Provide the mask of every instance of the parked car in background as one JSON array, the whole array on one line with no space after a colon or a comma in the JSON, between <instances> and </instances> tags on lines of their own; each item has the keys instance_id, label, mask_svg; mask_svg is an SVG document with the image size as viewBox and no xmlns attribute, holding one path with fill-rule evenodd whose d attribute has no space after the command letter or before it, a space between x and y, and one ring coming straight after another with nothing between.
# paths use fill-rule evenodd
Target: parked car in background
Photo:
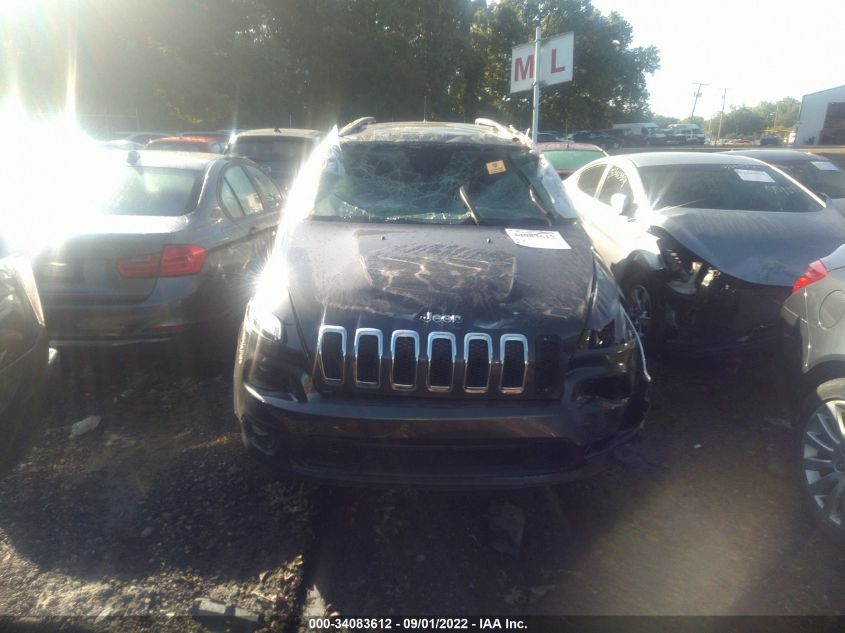
<instances>
[{"instance_id":1,"label":"parked car in background","mask_svg":"<svg viewBox=\"0 0 845 633\"><path fill-rule=\"evenodd\" d=\"M695 354L721 353L768 346L777 338L780 307L805 265L845 242L845 219L793 179L755 159L723 153L666 152L634 154L603 159L576 171L564 184L599 254L611 267L625 294L631 317L647 344Z\"/></svg>"},{"instance_id":2,"label":"parked car in background","mask_svg":"<svg viewBox=\"0 0 845 633\"><path fill-rule=\"evenodd\" d=\"M555 142L560 140L560 136L558 132L538 132L537 137L537 143Z\"/></svg>"},{"instance_id":3,"label":"parked car in background","mask_svg":"<svg viewBox=\"0 0 845 633\"><path fill-rule=\"evenodd\" d=\"M537 147L543 154L562 179L569 177L576 170L592 161L608 155L601 148L595 145L563 141L550 143L538 143Z\"/></svg>"},{"instance_id":4,"label":"parked car in background","mask_svg":"<svg viewBox=\"0 0 845 633\"><path fill-rule=\"evenodd\" d=\"M44 400L49 364L55 360L55 350L49 350L44 316L29 259L10 245L0 233L0 438L0 473L14 464L27 446L39 426L39 417Z\"/></svg>"},{"instance_id":5,"label":"parked car in background","mask_svg":"<svg viewBox=\"0 0 845 633\"><path fill-rule=\"evenodd\" d=\"M579 143L583 143L595 145L601 148L602 150L615 149L622 147L622 142L620 138L605 132L599 131L582 131L571 134L571 140Z\"/></svg>"},{"instance_id":6,"label":"parked car in background","mask_svg":"<svg viewBox=\"0 0 845 633\"><path fill-rule=\"evenodd\" d=\"M630 147L660 146L666 144L666 135L654 122L642 122L640 123L629 123L613 124L613 130L621 132L624 145Z\"/></svg>"},{"instance_id":7,"label":"parked car in background","mask_svg":"<svg viewBox=\"0 0 845 633\"><path fill-rule=\"evenodd\" d=\"M524 135L496 124L402 123L378 124L368 119L350 124L313 156L313 164L295 185L287 209L298 221L289 222L251 303L242 329L234 378L235 408L246 447L297 475L347 482L460 487L530 486L578 479L599 470L610 450L637 433L645 415L647 374L635 331L625 315L616 282L595 255L557 176Z\"/></svg>"},{"instance_id":8,"label":"parked car in background","mask_svg":"<svg viewBox=\"0 0 845 633\"><path fill-rule=\"evenodd\" d=\"M723 139L722 144L726 146L736 147L737 146L751 146L752 142L748 139L740 138L732 138L728 139Z\"/></svg>"},{"instance_id":9,"label":"parked car in background","mask_svg":"<svg viewBox=\"0 0 845 633\"><path fill-rule=\"evenodd\" d=\"M830 254L810 264L794 285L793 292L784 304L783 315L790 341L798 342L792 370L800 376L796 393L795 426L797 439L796 462L799 466L804 493L812 512L827 533L845 545L845 318L845 245Z\"/></svg>"},{"instance_id":10,"label":"parked car in background","mask_svg":"<svg viewBox=\"0 0 845 633\"><path fill-rule=\"evenodd\" d=\"M125 152L133 150L139 150L144 148L143 144L125 140L113 140L111 141L96 141L95 144L104 149L121 151Z\"/></svg>"},{"instance_id":11,"label":"parked car in background","mask_svg":"<svg viewBox=\"0 0 845 633\"><path fill-rule=\"evenodd\" d=\"M766 134L760 137L760 146L773 145L779 145L782 143L782 139L779 135L775 134Z\"/></svg>"},{"instance_id":12,"label":"parked car in background","mask_svg":"<svg viewBox=\"0 0 845 633\"><path fill-rule=\"evenodd\" d=\"M171 132L118 132L113 140L116 141L126 141L144 146L152 140L173 135Z\"/></svg>"},{"instance_id":13,"label":"parked car in background","mask_svg":"<svg viewBox=\"0 0 845 633\"><path fill-rule=\"evenodd\" d=\"M222 134L206 134L192 133L183 135L164 137L152 140L146 145L146 149L150 150L179 151L213 153L224 153L229 141L229 136Z\"/></svg>"},{"instance_id":14,"label":"parked car in background","mask_svg":"<svg viewBox=\"0 0 845 633\"><path fill-rule=\"evenodd\" d=\"M693 145L698 144L702 145L706 144L708 139L697 124L687 123L678 123L669 125L665 132L667 144Z\"/></svg>"},{"instance_id":15,"label":"parked car in background","mask_svg":"<svg viewBox=\"0 0 845 633\"><path fill-rule=\"evenodd\" d=\"M237 135L230 143L227 153L248 158L255 162L284 191L288 188L303 162L320 140L321 134L318 130L285 128L247 130Z\"/></svg>"},{"instance_id":16,"label":"parked car in background","mask_svg":"<svg viewBox=\"0 0 845 633\"><path fill-rule=\"evenodd\" d=\"M845 216L845 172L837 165L823 156L806 152L785 150L746 150L732 151L731 155L741 155L759 159L782 170L810 190L817 194L823 194L831 198L833 205Z\"/></svg>"},{"instance_id":17,"label":"parked car in background","mask_svg":"<svg viewBox=\"0 0 845 633\"><path fill-rule=\"evenodd\" d=\"M245 159L209 154L143 150L122 155L112 153L90 168L91 190L99 193L84 209L74 208L72 199L63 201L69 213L76 213L70 234L40 253L35 262L35 272L44 306L49 336L57 347L101 347L197 340L206 345L225 333L225 324L240 321L256 275L272 246L281 208L281 193L259 168Z\"/></svg>"}]
</instances>

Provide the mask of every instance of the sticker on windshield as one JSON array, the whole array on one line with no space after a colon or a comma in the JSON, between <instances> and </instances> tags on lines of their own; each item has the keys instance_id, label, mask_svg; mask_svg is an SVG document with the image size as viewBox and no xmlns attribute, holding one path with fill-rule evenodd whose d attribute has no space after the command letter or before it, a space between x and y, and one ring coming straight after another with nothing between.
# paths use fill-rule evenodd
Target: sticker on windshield
<instances>
[{"instance_id":1,"label":"sticker on windshield","mask_svg":"<svg viewBox=\"0 0 845 633\"><path fill-rule=\"evenodd\" d=\"M571 248L559 233L555 231L527 230L506 228L505 232L516 245L532 248L563 250L567 250Z\"/></svg>"},{"instance_id":2,"label":"sticker on windshield","mask_svg":"<svg viewBox=\"0 0 845 633\"><path fill-rule=\"evenodd\" d=\"M500 161L495 161L486 163L486 168L489 174L491 175L504 172L506 171L506 167L504 161L498 160Z\"/></svg>"},{"instance_id":3,"label":"sticker on windshield","mask_svg":"<svg viewBox=\"0 0 845 633\"><path fill-rule=\"evenodd\" d=\"M774 181L770 175L766 172L761 170L747 169L734 169L735 173L743 180L749 182L753 182L774 183Z\"/></svg>"},{"instance_id":4,"label":"sticker on windshield","mask_svg":"<svg viewBox=\"0 0 845 633\"><path fill-rule=\"evenodd\" d=\"M839 171L839 168L834 164L828 161L811 161L811 164L820 170L831 171Z\"/></svg>"}]
</instances>

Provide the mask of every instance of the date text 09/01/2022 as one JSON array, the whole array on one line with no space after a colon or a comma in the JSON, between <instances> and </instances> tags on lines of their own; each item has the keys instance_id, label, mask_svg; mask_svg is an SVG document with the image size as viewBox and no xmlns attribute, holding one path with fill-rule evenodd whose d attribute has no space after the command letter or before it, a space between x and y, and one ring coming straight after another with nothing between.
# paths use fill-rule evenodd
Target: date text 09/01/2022
<instances>
[{"instance_id":1,"label":"date text 09/01/2022","mask_svg":"<svg viewBox=\"0 0 845 633\"><path fill-rule=\"evenodd\" d=\"M396 630L400 631L425 630L519 630L528 628L526 624L522 619L500 618L436 618L432 617L416 618L389 618L313 618L308 621L307 631L332 630Z\"/></svg>"}]
</instances>

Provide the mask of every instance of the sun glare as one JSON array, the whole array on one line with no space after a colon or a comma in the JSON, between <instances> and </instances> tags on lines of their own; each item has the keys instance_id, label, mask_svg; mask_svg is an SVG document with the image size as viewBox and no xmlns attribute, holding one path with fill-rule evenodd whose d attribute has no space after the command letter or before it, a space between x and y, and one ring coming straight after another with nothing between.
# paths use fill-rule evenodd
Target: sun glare
<instances>
[{"instance_id":1,"label":"sun glare","mask_svg":"<svg viewBox=\"0 0 845 633\"><path fill-rule=\"evenodd\" d=\"M0 103L0 133L9 147L14 147L16 151L0 153L0 185L6 197L3 214L4 227L18 246L32 254L63 239L81 229L86 223L86 218L93 215L99 193L91 186L93 174L104 168L112 168L120 163L112 153L102 149L79 129L72 117L63 113L52 117L31 115L14 93Z\"/></svg>"},{"instance_id":2,"label":"sun glare","mask_svg":"<svg viewBox=\"0 0 845 633\"><path fill-rule=\"evenodd\" d=\"M24 15L38 7L41 3L42 0L0 0L0 18L13 18Z\"/></svg>"}]
</instances>

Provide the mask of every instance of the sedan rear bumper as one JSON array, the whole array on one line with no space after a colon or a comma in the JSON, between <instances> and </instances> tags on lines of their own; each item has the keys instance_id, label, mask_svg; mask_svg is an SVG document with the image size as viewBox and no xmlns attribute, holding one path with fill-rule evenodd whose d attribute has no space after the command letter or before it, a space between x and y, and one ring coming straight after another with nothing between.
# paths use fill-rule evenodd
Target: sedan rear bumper
<instances>
[{"instance_id":1,"label":"sedan rear bumper","mask_svg":"<svg viewBox=\"0 0 845 633\"><path fill-rule=\"evenodd\" d=\"M143 302L129 304L67 303L53 303L47 298L44 306L50 343L56 347L105 348L173 342L204 330L204 326L217 323L227 315L221 306L233 304L211 293L202 283L202 278L190 277L157 279L155 290ZM233 308L230 314L234 325L243 315Z\"/></svg>"}]
</instances>

